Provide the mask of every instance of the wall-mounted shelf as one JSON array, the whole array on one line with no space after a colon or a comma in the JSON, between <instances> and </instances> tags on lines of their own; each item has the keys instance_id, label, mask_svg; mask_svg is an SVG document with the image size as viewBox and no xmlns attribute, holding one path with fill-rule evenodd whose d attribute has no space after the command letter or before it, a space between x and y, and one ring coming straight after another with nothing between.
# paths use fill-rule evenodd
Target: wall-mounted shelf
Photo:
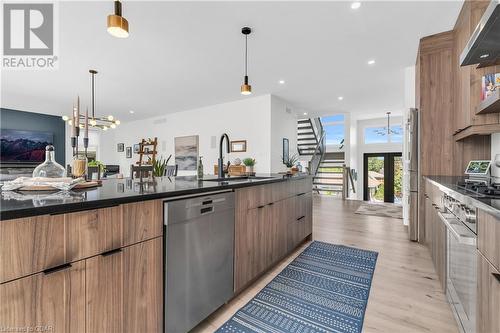
<instances>
[{"instance_id":1,"label":"wall-mounted shelf","mask_svg":"<svg viewBox=\"0 0 500 333\"><path fill-rule=\"evenodd\" d=\"M500 90L496 89L494 93L479 104L476 111L476 114L499 113L500 113Z\"/></svg>"},{"instance_id":2,"label":"wall-mounted shelf","mask_svg":"<svg viewBox=\"0 0 500 333\"><path fill-rule=\"evenodd\" d=\"M476 125L470 126L463 130L457 133L455 133L453 137L454 137L455 141L460 141L466 138L477 135L489 135L493 133L499 133L500 131L500 124L487 124L485 125Z\"/></svg>"}]
</instances>

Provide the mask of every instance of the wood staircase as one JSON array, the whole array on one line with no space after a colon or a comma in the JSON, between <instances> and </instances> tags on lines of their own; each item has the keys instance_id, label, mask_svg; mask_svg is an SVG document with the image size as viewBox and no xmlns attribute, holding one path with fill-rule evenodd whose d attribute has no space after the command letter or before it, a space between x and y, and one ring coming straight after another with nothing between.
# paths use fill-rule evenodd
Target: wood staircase
<instances>
[{"instance_id":1,"label":"wood staircase","mask_svg":"<svg viewBox=\"0 0 500 333\"><path fill-rule=\"evenodd\" d=\"M343 193L345 180L344 182L345 165L344 152L337 152L333 153L326 153L320 164L317 174L313 177L313 187L316 192L323 194L338 195Z\"/></svg>"},{"instance_id":2,"label":"wood staircase","mask_svg":"<svg viewBox=\"0 0 500 333\"><path fill-rule=\"evenodd\" d=\"M318 143L318 137L316 132L314 129L311 119L300 119L297 123L297 129L298 133L297 138L297 146L299 155L304 156L312 156L316 147Z\"/></svg>"}]
</instances>

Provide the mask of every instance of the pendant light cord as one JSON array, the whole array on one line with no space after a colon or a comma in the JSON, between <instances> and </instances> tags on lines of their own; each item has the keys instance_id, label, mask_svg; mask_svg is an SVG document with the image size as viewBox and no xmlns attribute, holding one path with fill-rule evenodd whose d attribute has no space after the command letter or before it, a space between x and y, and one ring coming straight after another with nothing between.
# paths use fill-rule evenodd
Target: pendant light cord
<instances>
[{"instance_id":1,"label":"pendant light cord","mask_svg":"<svg viewBox=\"0 0 500 333\"><path fill-rule=\"evenodd\" d=\"M94 79L95 73L91 73L92 75L91 79L91 83L92 101L92 119L95 119L95 113L94 115L95 105L95 100L94 91L95 93Z\"/></svg>"},{"instance_id":2,"label":"pendant light cord","mask_svg":"<svg viewBox=\"0 0 500 333\"><path fill-rule=\"evenodd\" d=\"M247 47L248 35L245 35L245 76L247 76L247 56L248 52L247 49L248 49Z\"/></svg>"}]
</instances>

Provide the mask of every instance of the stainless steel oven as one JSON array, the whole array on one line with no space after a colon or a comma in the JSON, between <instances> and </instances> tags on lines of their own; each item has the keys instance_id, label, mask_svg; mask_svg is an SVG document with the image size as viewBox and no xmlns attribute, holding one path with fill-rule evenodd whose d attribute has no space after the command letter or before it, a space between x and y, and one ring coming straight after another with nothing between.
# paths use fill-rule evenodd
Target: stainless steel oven
<instances>
[{"instance_id":1,"label":"stainless steel oven","mask_svg":"<svg viewBox=\"0 0 500 333\"><path fill-rule=\"evenodd\" d=\"M467 207L461 203L457 201L445 196L444 201L447 212L439 212L438 214L447 227L447 287L446 294L462 332L468 333L472 333L476 332L476 296L477 279L476 246L477 236L475 232L475 210Z\"/></svg>"}]
</instances>

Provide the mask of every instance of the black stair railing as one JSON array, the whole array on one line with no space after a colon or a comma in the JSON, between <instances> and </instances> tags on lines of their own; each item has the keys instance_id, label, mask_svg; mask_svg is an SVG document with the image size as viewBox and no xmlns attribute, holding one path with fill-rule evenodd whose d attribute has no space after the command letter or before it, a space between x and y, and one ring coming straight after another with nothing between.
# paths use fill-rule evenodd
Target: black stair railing
<instances>
[{"instance_id":1,"label":"black stair railing","mask_svg":"<svg viewBox=\"0 0 500 333\"><path fill-rule=\"evenodd\" d=\"M314 126L318 134L317 136L318 138L312 157L309 164L310 166L309 171L311 175L316 176L319 170L321 162L323 159L326 152L326 133L323 128L320 118L318 117L313 119Z\"/></svg>"}]
</instances>

